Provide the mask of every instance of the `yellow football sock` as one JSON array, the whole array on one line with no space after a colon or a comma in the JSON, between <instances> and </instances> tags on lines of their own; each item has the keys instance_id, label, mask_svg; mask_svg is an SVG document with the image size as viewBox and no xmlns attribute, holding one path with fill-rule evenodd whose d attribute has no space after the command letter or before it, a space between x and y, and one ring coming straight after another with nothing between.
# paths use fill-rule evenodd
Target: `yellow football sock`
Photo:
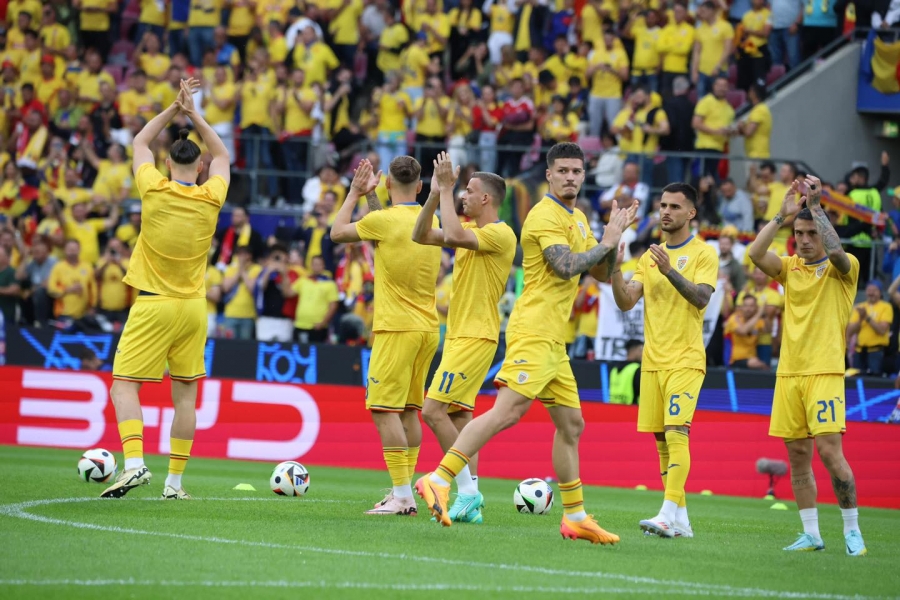
<instances>
[{"instance_id":1,"label":"yellow football sock","mask_svg":"<svg viewBox=\"0 0 900 600\"><path fill-rule=\"evenodd\" d=\"M118 428L123 449L125 459L134 458L143 459L143 421L136 419L124 421L118 424Z\"/></svg>"},{"instance_id":2,"label":"yellow football sock","mask_svg":"<svg viewBox=\"0 0 900 600\"><path fill-rule=\"evenodd\" d=\"M410 484L409 468L408 463L408 450L404 447L383 447L383 454L386 465L392 481L393 486L398 487Z\"/></svg>"},{"instance_id":3,"label":"yellow football sock","mask_svg":"<svg viewBox=\"0 0 900 600\"><path fill-rule=\"evenodd\" d=\"M656 443L659 456L660 470L660 474L664 489L666 488L667 480L667 474L669 462L669 450L666 441L661 441L657 440Z\"/></svg>"},{"instance_id":4,"label":"yellow football sock","mask_svg":"<svg viewBox=\"0 0 900 600\"><path fill-rule=\"evenodd\" d=\"M451 447L437 468L434 473L449 484L452 483L461 470L467 465L470 458L455 448Z\"/></svg>"},{"instance_id":5,"label":"yellow football sock","mask_svg":"<svg viewBox=\"0 0 900 600\"><path fill-rule=\"evenodd\" d=\"M409 447L407 457L409 477L411 482L414 478L414 476L418 458L420 449L420 447Z\"/></svg>"},{"instance_id":6,"label":"yellow football sock","mask_svg":"<svg viewBox=\"0 0 900 600\"><path fill-rule=\"evenodd\" d=\"M174 438L170 438L170 452L168 473L182 476L185 470L187 462L189 458L193 440L186 440Z\"/></svg>"},{"instance_id":7,"label":"yellow football sock","mask_svg":"<svg viewBox=\"0 0 900 600\"><path fill-rule=\"evenodd\" d=\"M568 515L575 514L583 511L583 489L581 479L577 479L568 483L559 482L559 486L564 513Z\"/></svg>"},{"instance_id":8,"label":"yellow football sock","mask_svg":"<svg viewBox=\"0 0 900 600\"><path fill-rule=\"evenodd\" d=\"M666 441L668 446L670 458L669 462L665 495L665 499L677 503L684 502L685 486L690 469L689 437L681 431L670 430L666 432Z\"/></svg>"}]
</instances>

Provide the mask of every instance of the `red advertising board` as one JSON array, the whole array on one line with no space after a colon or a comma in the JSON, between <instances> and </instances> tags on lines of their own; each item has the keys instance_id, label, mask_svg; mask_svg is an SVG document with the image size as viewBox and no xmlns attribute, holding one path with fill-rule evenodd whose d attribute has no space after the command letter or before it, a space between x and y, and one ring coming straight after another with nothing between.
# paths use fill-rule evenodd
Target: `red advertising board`
<instances>
[{"instance_id":1,"label":"red advertising board","mask_svg":"<svg viewBox=\"0 0 900 600\"><path fill-rule=\"evenodd\" d=\"M347 386L278 384L247 381L211 379L201 382L198 403L198 430L193 451L194 456L270 461L300 460L306 464L357 468L384 469L378 437L364 406L364 388ZM0 373L0 444L45 446L82 449L100 446L119 452L120 447L113 406L109 399L110 374L3 367ZM782 443L767 436L768 419L762 416L698 410L691 437L692 468L687 491L759 497L765 493L768 480L754 471L757 458L787 459ZM586 483L624 487L641 484L659 490L658 461L652 436L635 432L636 407L584 403L586 427L581 444L582 478ZM845 452L855 474L862 505L900 508L900 479L894 476L900 449L900 436L896 427L871 423L851 423L845 439ZM545 410L536 405L517 426L498 435L481 452L480 472L484 476L516 479L553 476L550 454L554 428ZM141 394L145 423L145 452L168 454L168 431L173 415L167 383L145 385ZM420 461L422 469L434 467L442 454L427 428ZM818 459L814 462L821 502L834 502L827 474ZM791 498L789 481L786 477L775 487L779 497ZM490 408L493 398L479 398L478 412Z\"/></svg>"}]
</instances>

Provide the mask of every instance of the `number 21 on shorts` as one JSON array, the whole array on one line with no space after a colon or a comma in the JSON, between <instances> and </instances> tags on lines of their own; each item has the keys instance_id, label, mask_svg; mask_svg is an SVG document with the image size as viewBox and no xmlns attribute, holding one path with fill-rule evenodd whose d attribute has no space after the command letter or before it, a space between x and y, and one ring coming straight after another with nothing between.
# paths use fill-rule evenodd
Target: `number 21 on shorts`
<instances>
[{"instance_id":1,"label":"number 21 on shorts","mask_svg":"<svg viewBox=\"0 0 900 600\"><path fill-rule=\"evenodd\" d=\"M817 402L819 409L816 416L819 423L823 423L828 422L827 414L830 410L830 421L833 422L836 420L835 411L835 399L830 400L821 400Z\"/></svg>"}]
</instances>

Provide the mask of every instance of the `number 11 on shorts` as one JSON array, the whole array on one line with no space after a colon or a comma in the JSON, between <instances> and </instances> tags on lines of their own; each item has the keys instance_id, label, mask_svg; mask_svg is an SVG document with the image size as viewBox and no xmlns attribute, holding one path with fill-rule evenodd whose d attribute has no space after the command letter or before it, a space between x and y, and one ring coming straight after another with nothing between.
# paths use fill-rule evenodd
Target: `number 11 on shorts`
<instances>
[{"instance_id":1,"label":"number 11 on shorts","mask_svg":"<svg viewBox=\"0 0 900 600\"><path fill-rule=\"evenodd\" d=\"M456 374L445 371L442 374L441 383L440 383L438 391L444 393L449 394Z\"/></svg>"}]
</instances>

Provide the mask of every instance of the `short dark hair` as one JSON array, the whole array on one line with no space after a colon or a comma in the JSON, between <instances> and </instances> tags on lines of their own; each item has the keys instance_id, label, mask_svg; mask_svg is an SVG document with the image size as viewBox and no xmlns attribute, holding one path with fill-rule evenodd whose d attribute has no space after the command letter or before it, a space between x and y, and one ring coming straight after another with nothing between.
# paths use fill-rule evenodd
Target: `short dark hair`
<instances>
[{"instance_id":1,"label":"short dark hair","mask_svg":"<svg viewBox=\"0 0 900 600\"><path fill-rule=\"evenodd\" d=\"M814 220L811 212L808 208L804 207L795 217L795 222L798 220L812 221Z\"/></svg>"},{"instance_id":2,"label":"short dark hair","mask_svg":"<svg viewBox=\"0 0 900 600\"><path fill-rule=\"evenodd\" d=\"M546 157L548 168L551 168L557 159L577 159L583 162L585 161L584 153L578 144L570 142L562 142L554 145L549 151Z\"/></svg>"},{"instance_id":3,"label":"short dark hair","mask_svg":"<svg viewBox=\"0 0 900 600\"><path fill-rule=\"evenodd\" d=\"M663 188L662 193L682 194L692 205L696 206L698 194L696 189L692 186L683 182L678 182L669 184Z\"/></svg>"},{"instance_id":4,"label":"short dark hair","mask_svg":"<svg viewBox=\"0 0 900 600\"><path fill-rule=\"evenodd\" d=\"M717 5L711 0L706 0L700 4L700 7L709 9L710 10L717 10Z\"/></svg>"},{"instance_id":5,"label":"short dark hair","mask_svg":"<svg viewBox=\"0 0 900 600\"><path fill-rule=\"evenodd\" d=\"M766 169L772 171L773 173L777 170L775 165L773 162L769 161L765 161L760 164L760 170Z\"/></svg>"},{"instance_id":6,"label":"short dark hair","mask_svg":"<svg viewBox=\"0 0 900 600\"><path fill-rule=\"evenodd\" d=\"M643 92L649 96L651 94L650 89L649 87L643 84L642 84L635 87L632 93L638 92L639 91Z\"/></svg>"},{"instance_id":7,"label":"short dark hair","mask_svg":"<svg viewBox=\"0 0 900 600\"><path fill-rule=\"evenodd\" d=\"M29 28L24 31L24 36L27 37L33 37L37 38L39 34L37 30Z\"/></svg>"},{"instance_id":8,"label":"short dark hair","mask_svg":"<svg viewBox=\"0 0 900 600\"><path fill-rule=\"evenodd\" d=\"M395 158L390 162L389 171L391 179L402 185L412 185L419 181L421 176L421 164L413 157L404 155Z\"/></svg>"},{"instance_id":9,"label":"short dark hair","mask_svg":"<svg viewBox=\"0 0 900 600\"><path fill-rule=\"evenodd\" d=\"M793 173L793 179L797 178L799 174L799 170L796 164L792 162L787 162L783 164L787 165L790 168Z\"/></svg>"},{"instance_id":10,"label":"short dark hair","mask_svg":"<svg viewBox=\"0 0 900 600\"><path fill-rule=\"evenodd\" d=\"M639 346L643 346L644 342L640 340L634 339L629 339L625 344L625 348L626 352L630 351L630 350Z\"/></svg>"},{"instance_id":11,"label":"short dark hair","mask_svg":"<svg viewBox=\"0 0 900 600\"><path fill-rule=\"evenodd\" d=\"M767 96L767 89L765 85L759 81L755 81L751 86L749 90L754 92L759 101L762 102L766 100Z\"/></svg>"},{"instance_id":12,"label":"short dark hair","mask_svg":"<svg viewBox=\"0 0 900 600\"><path fill-rule=\"evenodd\" d=\"M289 253L288 247L279 242L272 244L268 249L268 256L270 256L276 252L281 252L285 254Z\"/></svg>"},{"instance_id":13,"label":"short dark hair","mask_svg":"<svg viewBox=\"0 0 900 600\"><path fill-rule=\"evenodd\" d=\"M28 82L29 83L23 83L20 89L23 91L27 90L28 91L34 92L34 86L32 83Z\"/></svg>"},{"instance_id":14,"label":"short dark hair","mask_svg":"<svg viewBox=\"0 0 900 600\"><path fill-rule=\"evenodd\" d=\"M173 143L170 152L170 157L175 163L183 165L192 165L200 158L201 154L199 146L187 138L190 134L190 130L183 128L178 133L179 139Z\"/></svg>"},{"instance_id":15,"label":"short dark hair","mask_svg":"<svg viewBox=\"0 0 900 600\"><path fill-rule=\"evenodd\" d=\"M492 197L494 205L499 205L504 201L506 194L506 183L504 179L498 175L493 173L478 171L472 174L471 178L480 180L486 193Z\"/></svg>"}]
</instances>

